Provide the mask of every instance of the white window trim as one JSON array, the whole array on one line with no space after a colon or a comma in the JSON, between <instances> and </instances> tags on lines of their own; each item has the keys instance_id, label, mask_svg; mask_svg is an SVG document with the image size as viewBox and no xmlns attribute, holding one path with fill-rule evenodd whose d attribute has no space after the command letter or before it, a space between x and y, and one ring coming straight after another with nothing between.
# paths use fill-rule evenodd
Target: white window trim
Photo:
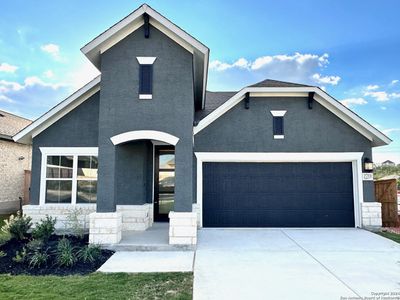
<instances>
[{"instance_id":1,"label":"white window trim","mask_svg":"<svg viewBox=\"0 0 400 300\"><path fill-rule=\"evenodd\" d=\"M266 153L250 152L251 153L241 152L195 152L197 159L197 170L196 197L200 215L199 226L202 227L203 221L203 162L260 162L264 163L273 162L351 162L352 164L353 187L354 213L355 227L361 227L361 203L363 203L362 161L363 152L305 152L292 153L286 152L277 153L277 152Z\"/></svg>"},{"instance_id":2,"label":"white window trim","mask_svg":"<svg viewBox=\"0 0 400 300\"><path fill-rule=\"evenodd\" d=\"M152 98L152 94L139 94L139 99L146 100L151 100Z\"/></svg>"},{"instance_id":3,"label":"white window trim","mask_svg":"<svg viewBox=\"0 0 400 300\"><path fill-rule=\"evenodd\" d=\"M284 110L272 110L270 111L272 115L272 116L277 117L283 117L286 113L288 111Z\"/></svg>"},{"instance_id":4,"label":"white window trim","mask_svg":"<svg viewBox=\"0 0 400 300\"><path fill-rule=\"evenodd\" d=\"M157 57L136 57L140 65L150 65L154 64L154 60L155 61Z\"/></svg>"},{"instance_id":5,"label":"white window trim","mask_svg":"<svg viewBox=\"0 0 400 300\"><path fill-rule=\"evenodd\" d=\"M284 139L284 135L274 135L274 139Z\"/></svg>"},{"instance_id":6,"label":"white window trim","mask_svg":"<svg viewBox=\"0 0 400 300\"><path fill-rule=\"evenodd\" d=\"M77 156L98 156L98 147L39 147L42 154L41 159L41 171L40 186L39 205L62 205L55 203L45 203L46 187L46 180L47 156L55 155L66 156L73 156L73 174L72 178L64 179L60 180L72 180L72 192L71 203L69 204L61 203L64 205L93 205L91 204L76 204L77 176Z\"/></svg>"}]
</instances>

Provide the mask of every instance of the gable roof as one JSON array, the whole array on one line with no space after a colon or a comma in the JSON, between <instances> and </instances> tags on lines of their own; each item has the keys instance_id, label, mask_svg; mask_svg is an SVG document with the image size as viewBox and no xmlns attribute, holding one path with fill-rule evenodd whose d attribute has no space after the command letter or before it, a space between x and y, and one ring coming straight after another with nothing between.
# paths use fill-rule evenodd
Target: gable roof
<instances>
[{"instance_id":1,"label":"gable roof","mask_svg":"<svg viewBox=\"0 0 400 300\"><path fill-rule=\"evenodd\" d=\"M216 92L206 91L206 97L205 106L203 110L196 111L195 114L195 121L198 122L202 119L204 118L232 97L232 96L236 94L237 92L226 91L220 92Z\"/></svg>"},{"instance_id":2,"label":"gable roof","mask_svg":"<svg viewBox=\"0 0 400 300\"><path fill-rule=\"evenodd\" d=\"M28 119L18 116L2 110L0 110L0 138L2 139L13 140L12 137L14 135L22 129L28 125L32 123L32 121Z\"/></svg>"},{"instance_id":3,"label":"gable roof","mask_svg":"<svg viewBox=\"0 0 400 300\"><path fill-rule=\"evenodd\" d=\"M323 106L364 136L371 141L372 146L381 146L391 144L391 139L370 124L324 91L317 87L285 82L270 80L266 80L253 85L251 85L242 89L215 109L200 120L194 128L194 135L200 132L205 128L244 99L245 95L249 93L251 97L269 97L273 96L282 97L307 97L310 92L314 92L314 100Z\"/></svg>"},{"instance_id":4,"label":"gable roof","mask_svg":"<svg viewBox=\"0 0 400 300\"><path fill-rule=\"evenodd\" d=\"M68 97L64 100L52 108L47 112L41 116L32 123L19 132L14 136L13 135L13 140L17 142L29 144L32 142L32 138L50 126L89 98L100 90L100 86L101 76L99 75L91 81Z\"/></svg>"},{"instance_id":5,"label":"gable roof","mask_svg":"<svg viewBox=\"0 0 400 300\"><path fill-rule=\"evenodd\" d=\"M163 16L146 4L143 4L129 15L105 31L81 48L82 53L100 70L100 58L101 54L126 37L133 32L140 28L144 23L143 15L148 14L150 24L165 34L188 51L193 54L194 81L195 99L196 103L200 103L201 108L204 108L206 87L207 82L209 55L209 48L182 29Z\"/></svg>"},{"instance_id":6,"label":"gable roof","mask_svg":"<svg viewBox=\"0 0 400 300\"><path fill-rule=\"evenodd\" d=\"M249 86L247 87L311 87L310 85L306 85L302 84L288 82L275 80L270 79L266 79L264 80Z\"/></svg>"}]
</instances>

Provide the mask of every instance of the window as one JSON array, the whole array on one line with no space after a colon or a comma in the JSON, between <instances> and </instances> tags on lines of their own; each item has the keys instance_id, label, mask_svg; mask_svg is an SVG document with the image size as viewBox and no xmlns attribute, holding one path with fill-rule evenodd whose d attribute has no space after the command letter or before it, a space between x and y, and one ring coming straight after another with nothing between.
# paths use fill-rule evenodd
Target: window
<instances>
[{"instance_id":1,"label":"window","mask_svg":"<svg viewBox=\"0 0 400 300\"><path fill-rule=\"evenodd\" d=\"M152 99L153 89L153 66L154 62L156 59L156 57L137 57L137 59L139 63L139 99Z\"/></svg>"},{"instance_id":2,"label":"window","mask_svg":"<svg viewBox=\"0 0 400 300\"><path fill-rule=\"evenodd\" d=\"M41 183L40 204L83 204L96 203L97 197L97 173L98 167L97 148L73 148L39 148L42 152L42 174Z\"/></svg>"},{"instance_id":3,"label":"window","mask_svg":"<svg viewBox=\"0 0 400 300\"><path fill-rule=\"evenodd\" d=\"M273 133L274 139L284 139L284 116L286 113L286 111L271 111L271 113L273 116Z\"/></svg>"},{"instance_id":4,"label":"window","mask_svg":"<svg viewBox=\"0 0 400 300\"><path fill-rule=\"evenodd\" d=\"M145 64L147 65L140 65L139 72L140 72L139 85L139 94L142 95L152 95L152 79L153 69L153 65L149 65Z\"/></svg>"}]
</instances>

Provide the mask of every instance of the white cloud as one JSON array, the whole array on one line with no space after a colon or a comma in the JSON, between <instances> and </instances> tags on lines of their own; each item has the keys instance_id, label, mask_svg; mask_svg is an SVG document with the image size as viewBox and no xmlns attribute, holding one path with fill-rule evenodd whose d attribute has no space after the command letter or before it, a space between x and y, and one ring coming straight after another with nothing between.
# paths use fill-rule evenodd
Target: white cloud
<instances>
[{"instance_id":1,"label":"white cloud","mask_svg":"<svg viewBox=\"0 0 400 300\"><path fill-rule=\"evenodd\" d=\"M392 80L391 83L393 85L399 82L399 80Z\"/></svg>"},{"instance_id":2,"label":"white cloud","mask_svg":"<svg viewBox=\"0 0 400 300\"><path fill-rule=\"evenodd\" d=\"M395 99L400 98L400 93L391 93L390 96L392 98L397 98Z\"/></svg>"},{"instance_id":3,"label":"white cloud","mask_svg":"<svg viewBox=\"0 0 400 300\"><path fill-rule=\"evenodd\" d=\"M400 132L400 128L388 128L390 129L386 129L382 130L383 133L387 135L392 133L395 132Z\"/></svg>"},{"instance_id":4,"label":"white cloud","mask_svg":"<svg viewBox=\"0 0 400 300\"><path fill-rule=\"evenodd\" d=\"M80 88L92 80L97 76L101 74L100 73L97 68L93 66L93 64L86 60L81 64L75 70L66 75L65 80L69 87L70 87L71 91L75 91L76 89Z\"/></svg>"},{"instance_id":5,"label":"white cloud","mask_svg":"<svg viewBox=\"0 0 400 300\"><path fill-rule=\"evenodd\" d=\"M52 70L48 70L44 72L43 75L44 77L49 79L54 77L54 72Z\"/></svg>"},{"instance_id":6,"label":"white cloud","mask_svg":"<svg viewBox=\"0 0 400 300\"><path fill-rule=\"evenodd\" d=\"M364 98L348 98L340 101L341 103L347 107L351 107L357 105L364 105L368 103Z\"/></svg>"},{"instance_id":7,"label":"white cloud","mask_svg":"<svg viewBox=\"0 0 400 300\"><path fill-rule=\"evenodd\" d=\"M225 72L242 71L241 75L246 76L248 81L260 80L268 78L297 82L301 83L337 85L340 80L340 76L329 76L321 75L321 71L329 64L328 54L319 55L313 54L304 54L296 52L295 54L291 55L283 54L270 56L270 55L258 57L253 60L249 60L245 58L241 58L231 63L218 60L211 61L209 66L211 71L220 72Z\"/></svg>"},{"instance_id":8,"label":"white cloud","mask_svg":"<svg viewBox=\"0 0 400 300\"><path fill-rule=\"evenodd\" d=\"M337 85L339 82L341 78L338 76L323 76L320 74L317 73L312 76L312 77L315 82L319 84L324 84Z\"/></svg>"},{"instance_id":9,"label":"white cloud","mask_svg":"<svg viewBox=\"0 0 400 300\"><path fill-rule=\"evenodd\" d=\"M0 80L0 93L5 93L11 91L18 91L24 88L23 87L23 86L17 82L13 82L4 80Z\"/></svg>"},{"instance_id":10,"label":"white cloud","mask_svg":"<svg viewBox=\"0 0 400 300\"><path fill-rule=\"evenodd\" d=\"M4 95L0 95L0 102L15 103L15 101L8 97Z\"/></svg>"},{"instance_id":11,"label":"white cloud","mask_svg":"<svg viewBox=\"0 0 400 300\"><path fill-rule=\"evenodd\" d=\"M384 106L379 107L383 110L387 110L387 108L388 107Z\"/></svg>"},{"instance_id":12,"label":"white cloud","mask_svg":"<svg viewBox=\"0 0 400 300\"><path fill-rule=\"evenodd\" d=\"M365 88L368 90L375 90L379 88L379 86L377 85L369 85Z\"/></svg>"},{"instance_id":13,"label":"white cloud","mask_svg":"<svg viewBox=\"0 0 400 300\"><path fill-rule=\"evenodd\" d=\"M8 64L9 63L1 63L0 66L0 72L15 73L18 68L17 66Z\"/></svg>"},{"instance_id":14,"label":"white cloud","mask_svg":"<svg viewBox=\"0 0 400 300\"><path fill-rule=\"evenodd\" d=\"M54 44L50 43L41 46L41 50L47 53L52 56L53 59L57 61L60 61L61 59L60 53L60 49L59 45Z\"/></svg>"},{"instance_id":15,"label":"white cloud","mask_svg":"<svg viewBox=\"0 0 400 300\"><path fill-rule=\"evenodd\" d=\"M374 92L366 92L365 91L364 96L369 96L374 98L378 101L380 102L387 101L389 100L389 96L387 92L383 91L376 91Z\"/></svg>"}]
</instances>

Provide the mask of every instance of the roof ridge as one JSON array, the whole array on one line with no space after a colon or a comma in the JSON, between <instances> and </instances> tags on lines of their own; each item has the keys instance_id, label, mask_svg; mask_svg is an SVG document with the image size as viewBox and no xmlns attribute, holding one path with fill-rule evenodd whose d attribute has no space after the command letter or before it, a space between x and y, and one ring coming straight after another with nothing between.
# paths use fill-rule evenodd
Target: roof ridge
<instances>
[{"instance_id":1,"label":"roof ridge","mask_svg":"<svg viewBox=\"0 0 400 300\"><path fill-rule=\"evenodd\" d=\"M2 112L13 116L18 118L23 119L27 121L33 122L32 120L25 117L20 116L14 113L12 113L3 109L0 109L0 112Z\"/></svg>"}]
</instances>

